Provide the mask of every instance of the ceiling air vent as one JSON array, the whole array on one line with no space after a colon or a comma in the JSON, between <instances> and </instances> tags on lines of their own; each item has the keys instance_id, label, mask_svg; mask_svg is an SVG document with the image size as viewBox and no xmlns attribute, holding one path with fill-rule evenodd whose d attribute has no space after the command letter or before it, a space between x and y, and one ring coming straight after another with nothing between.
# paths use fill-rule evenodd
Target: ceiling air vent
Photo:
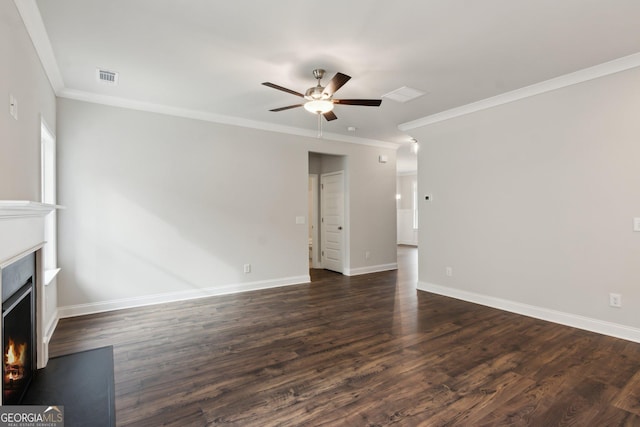
<instances>
[{"instance_id":1,"label":"ceiling air vent","mask_svg":"<svg viewBox=\"0 0 640 427\"><path fill-rule=\"evenodd\" d=\"M382 95L383 98L387 98L400 103L404 103L410 101L426 94L423 91L405 86L400 88L386 94Z\"/></svg>"},{"instance_id":2,"label":"ceiling air vent","mask_svg":"<svg viewBox=\"0 0 640 427\"><path fill-rule=\"evenodd\" d=\"M113 85L117 85L118 83L118 73L102 69L97 69L97 75L98 81L109 84Z\"/></svg>"}]
</instances>

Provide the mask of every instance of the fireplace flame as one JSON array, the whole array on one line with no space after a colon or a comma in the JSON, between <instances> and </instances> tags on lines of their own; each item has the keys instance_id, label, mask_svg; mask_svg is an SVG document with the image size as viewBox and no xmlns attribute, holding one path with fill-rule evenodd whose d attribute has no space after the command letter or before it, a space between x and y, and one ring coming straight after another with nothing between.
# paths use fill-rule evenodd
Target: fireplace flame
<instances>
[{"instance_id":1,"label":"fireplace flame","mask_svg":"<svg viewBox=\"0 0 640 427\"><path fill-rule=\"evenodd\" d=\"M16 345L11 337L10 337L5 355L5 381L9 381L21 379L24 375L24 369L27 350L27 344L23 343Z\"/></svg>"}]
</instances>

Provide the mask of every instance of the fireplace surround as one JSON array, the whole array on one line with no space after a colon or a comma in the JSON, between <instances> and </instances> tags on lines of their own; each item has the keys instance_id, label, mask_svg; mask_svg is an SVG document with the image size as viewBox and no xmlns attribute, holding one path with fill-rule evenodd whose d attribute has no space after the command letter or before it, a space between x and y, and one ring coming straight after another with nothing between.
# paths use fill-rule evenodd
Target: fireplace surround
<instances>
[{"instance_id":1,"label":"fireplace surround","mask_svg":"<svg viewBox=\"0 0 640 427\"><path fill-rule=\"evenodd\" d=\"M21 331L17 331L18 335L32 335L26 338L13 337L13 355L3 354L3 364L7 365L3 370L3 374L13 376L14 380L26 373L21 370L20 364L30 365L35 369L45 368L48 360L48 338L50 334L45 324L44 277L42 258L42 248L44 244L44 216L56 208L55 206L29 201L8 201L0 200L0 273L7 272L11 265L32 264L33 274L17 274L25 276L14 284L7 278L15 273L0 274L0 292L3 298L3 315L1 329L5 331L5 321L10 328L12 321L25 328ZM24 307L30 304L31 323L21 319L16 321L5 318L5 314L11 315L12 310L25 311ZM20 345L27 340L31 341L30 349L22 349L27 353L19 355ZM2 392L2 405L16 403L13 396L6 401ZM5 352L10 348L9 338L3 336Z\"/></svg>"},{"instance_id":2,"label":"fireplace surround","mask_svg":"<svg viewBox=\"0 0 640 427\"><path fill-rule=\"evenodd\" d=\"M35 291L33 285L35 281L35 254L32 253L8 266L2 270L2 326L1 330L3 346L2 381L2 404L20 404L35 371Z\"/></svg>"}]
</instances>

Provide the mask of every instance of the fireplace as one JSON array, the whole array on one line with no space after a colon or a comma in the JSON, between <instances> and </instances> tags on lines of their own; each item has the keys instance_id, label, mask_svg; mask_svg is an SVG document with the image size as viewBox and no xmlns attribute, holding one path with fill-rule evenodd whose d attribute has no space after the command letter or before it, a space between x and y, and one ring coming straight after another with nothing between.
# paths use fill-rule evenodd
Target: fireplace
<instances>
[{"instance_id":1,"label":"fireplace","mask_svg":"<svg viewBox=\"0 0 640 427\"><path fill-rule=\"evenodd\" d=\"M31 201L9 200L0 200L0 294L2 298L3 319L0 328L3 345L2 391L0 405L5 405L20 401L36 369L45 368L48 361L48 344L57 323L57 312L52 309L46 297L55 298L56 287L47 288L43 259L43 248L45 244L45 216L54 210L56 206Z\"/></svg>"},{"instance_id":2,"label":"fireplace","mask_svg":"<svg viewBox=\"0 0 640 427\"><path fill-rule=\"evenodd\" d=\"M35 254L31 254L15 262L2 270L2 339L3 343L2 386L2 405L14 405L19 404L33 376L35 369L35 287Z\"/></svg>"}]
</instances>

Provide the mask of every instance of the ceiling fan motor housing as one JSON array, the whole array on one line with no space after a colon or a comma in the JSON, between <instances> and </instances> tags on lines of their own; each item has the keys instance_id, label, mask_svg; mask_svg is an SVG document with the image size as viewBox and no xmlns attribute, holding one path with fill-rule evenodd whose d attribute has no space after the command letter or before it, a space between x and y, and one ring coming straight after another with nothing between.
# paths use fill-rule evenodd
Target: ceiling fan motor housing
<instances>
[{"instance_id":1,"label":"ceiling fan motor housing","mask_svg":"<svg viewBox=\"0 0 640 427\"><path fill-rule=\"evenodd\" d=\"M323 92L325 88L321 86L318 84L317 86L309 88L305 93L305 98L309 100L326 100L330 98L331 97L327 94Z\"/></svg>"},{"instance_id":2,"label":"ceiling fan motor housing","mask_svg":"<svg viewBox=\"0 0 640 427\"><path fill-rule=\"evenodd\" d=\"M308 89L305 93L305 98L309 100L326 100L330 99L331 95L324 93L325 87L321 86L321 80L325 73L325 69L314 69L313 72L314 77L318 81L316 86Z\"/></svg>"}]
</instances>

